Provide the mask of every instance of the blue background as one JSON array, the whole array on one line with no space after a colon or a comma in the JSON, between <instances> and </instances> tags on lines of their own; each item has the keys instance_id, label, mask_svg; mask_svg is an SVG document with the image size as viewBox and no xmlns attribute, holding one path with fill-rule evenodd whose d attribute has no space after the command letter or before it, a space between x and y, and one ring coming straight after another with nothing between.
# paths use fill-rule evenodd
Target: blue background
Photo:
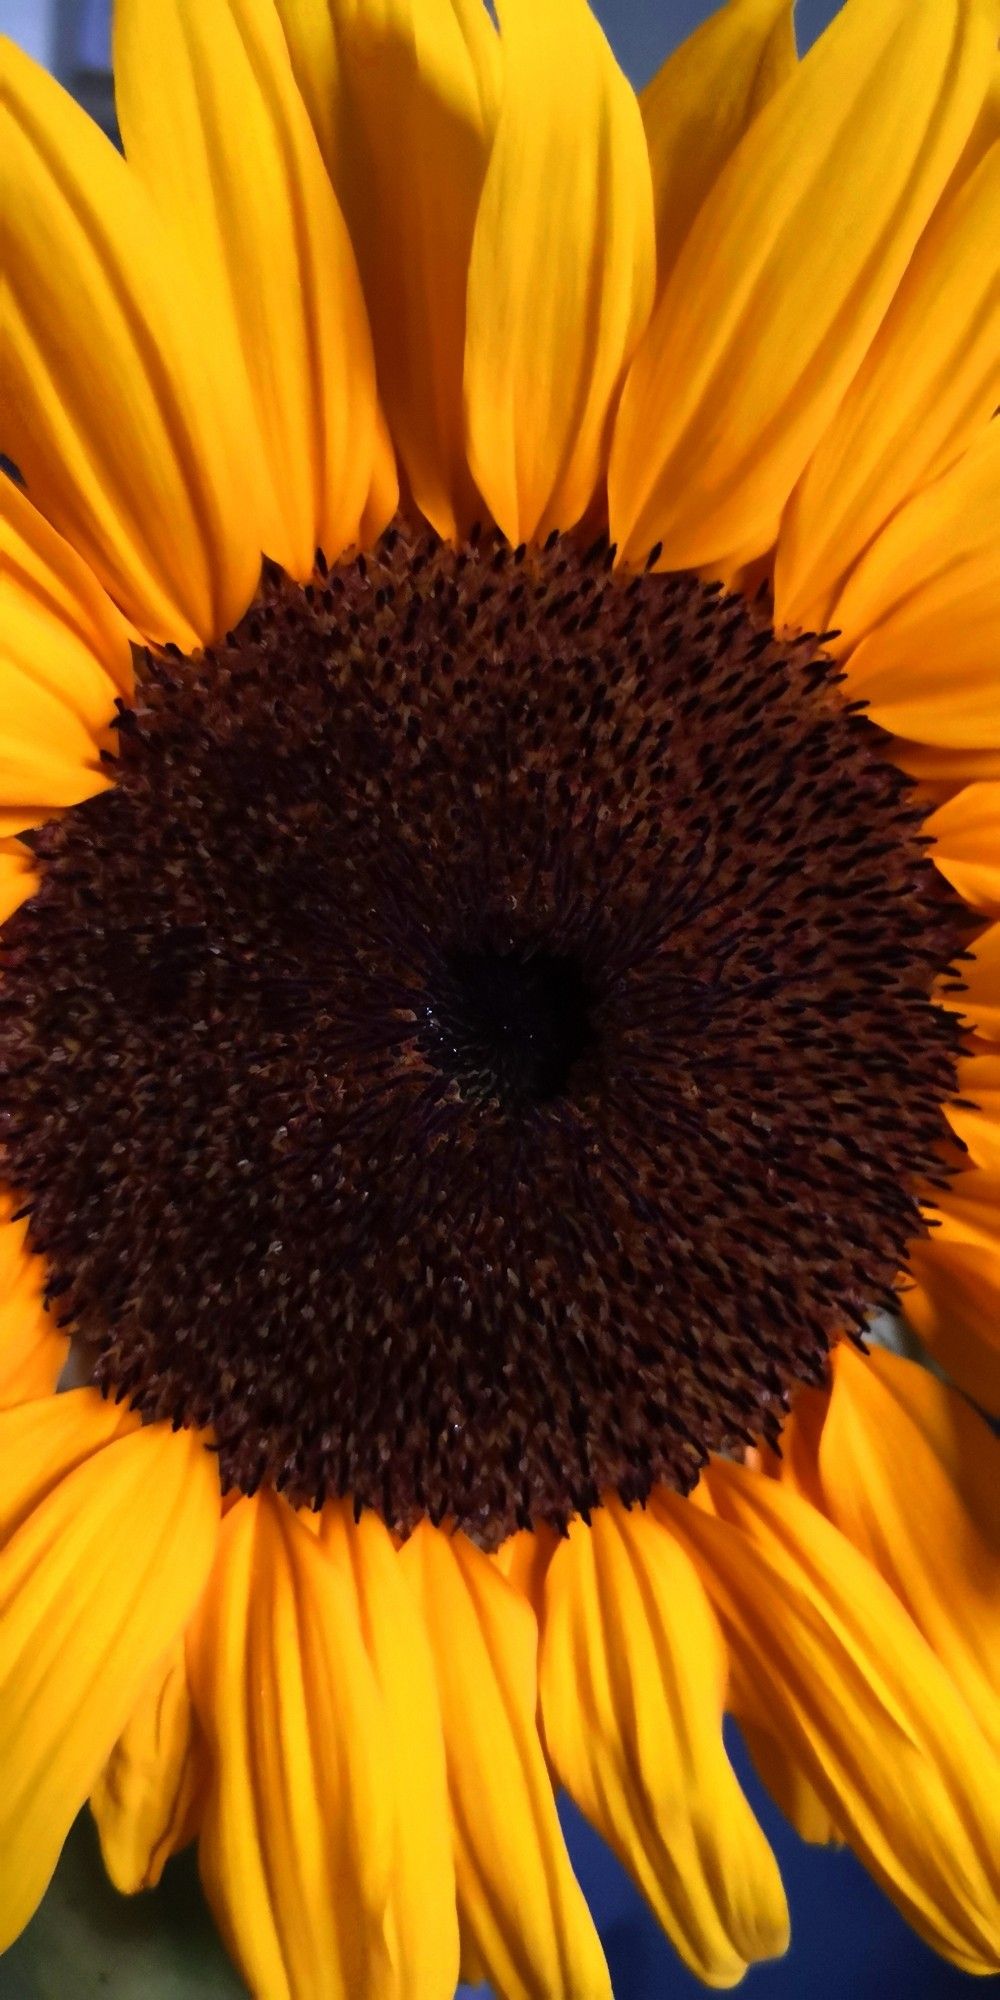
<instances>
[{"instance_id":1,"label":"blue background","mask_svg":"<svg viewBox=\"0 0 1000 2000\"><path fill-rule=\"evenodd\" d=\"M730 1752L780 1862L792 1914L793 1946L784 1961L750 1970L744 1990L755 2000L904 2000L938 2000L996 1991L1000 1981L975 1982L941 1962L920 1944L848 1852L809 1848L794 1835L757 1782L735 1731L729 1732ZM705 1989L681 1967L627 1876L575 1810L564 1802L563 1821L573 1862L600 1931L611 1970L616 2000L704 2000ZM156 1936L188 1923L200 1931L190 1856L173 1863L160 1892L126 1908L98 1878L93 1840L83 1829L75 1836L60 1873L73 1903L85 1900L90 1928L104 1936L110 1966L127 1935L150 1952L150 1993L155 1991ZM712 10L697 0L592 0L621 64L638 86L647 80L667 53ZM36 1983L39 1955L30 1950L53 1906L51 1902L0 1969L0 1995L13 2000L35 2000L46 1981ZM107 0L83 0L78 9L76 60L98 67L107 57ZM834 0L801 0L797 16L800 47L806 47L836 11ZM114 1971L102 1975L101 1986L114 1999ZM463 2000L476 1989L462 1987Z\"/></svg>"}]
</instances>

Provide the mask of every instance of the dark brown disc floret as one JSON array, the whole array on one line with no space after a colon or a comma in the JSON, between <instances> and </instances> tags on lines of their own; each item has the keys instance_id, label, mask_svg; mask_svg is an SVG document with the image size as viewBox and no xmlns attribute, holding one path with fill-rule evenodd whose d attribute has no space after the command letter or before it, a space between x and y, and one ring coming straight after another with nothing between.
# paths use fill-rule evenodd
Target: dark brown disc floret
<instances>
[{"instance_id":1,"label":"dark brown disc floret","mask_svg":"<svg viewBox=\"0 0 1000 2000\"><path fill-rule=\"evenodd\" d=\"M821 1377L830 1343L888 1301L920 1219L918 1191L938 1175L943 1102L954 1092L956 1029L928 996L960 940L958 907L924 854L918 805L810 639L780 642L744 602L688 575L628 574L562 538L525 553L489 537L459 549L393 529L371 554L299 586L269 567L258 599L233 634L201 655L142 654L133 706L120 710L114 787L32 834L42 887L5 927L0 1053L7 1166L47 1265L52 1306L91 1352L96 1382L149 1416L212 1429L224 1480L248 1492L265 1481L308 1504L345 1492L405 1533L422 1514L452 1518L489 1546L519 1525L565 1522L611 1488L633 1501L659 1481L687 1490L708 1453L774 1433L794 1383Z\"/></svg>"}]
</instances>

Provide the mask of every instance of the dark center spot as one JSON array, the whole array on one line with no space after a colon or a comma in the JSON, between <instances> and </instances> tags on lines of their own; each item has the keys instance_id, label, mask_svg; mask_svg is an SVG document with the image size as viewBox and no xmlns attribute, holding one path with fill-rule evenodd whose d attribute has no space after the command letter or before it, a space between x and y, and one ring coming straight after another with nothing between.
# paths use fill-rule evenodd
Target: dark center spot
<instances>
[{"instance_id":1,"label":"dark center spot","mask_svg":"<svg viewBox=\"0 0 1000 2000\"><path fill-rule=\"evenodd\" d=\"M531 947L515 952L455 950L447 956L430 1014L439 1035L442 1067L452 1071L469 1100L495 1098L507 1107L541 1105L566 1093L575 1068L593 1039L590 998L582 968L574 959Z\"/></svg>"},{"instance_id":2,"label":"dark center spot","mask_svg":"<svg viewBox=\"0 0 1000 2000\"><path fill-rule=\"evenodd\" d=\"M957 1027L929 996L960 939L961 910L921 846L921 810L810 638L781 643L745 603L689 576L627 575L565 541L525 553L491 540L457 550L395 530L369 556L298 587L271 568L239 629L200 657L153 652L140 659L133 707L121 713L115 786L32 834L42 888L4 927L0 1113L6 1166L47 1266L52 1311L89 1345L98 1384L151 1417L211 1428L224 1480L250 1492L264 1480L304 1503L347 1492L405 1533L422 1513L454 1519L488 1545L538 1519L561 1524L610 1489L641 1499L657 1481L689 1487L708 1452L774 1434L794 1383L821 1377L830 1343L892 1297L925 1186L940 1177L941 1103L953 1092Z\"/></svg>"}]
</instances>

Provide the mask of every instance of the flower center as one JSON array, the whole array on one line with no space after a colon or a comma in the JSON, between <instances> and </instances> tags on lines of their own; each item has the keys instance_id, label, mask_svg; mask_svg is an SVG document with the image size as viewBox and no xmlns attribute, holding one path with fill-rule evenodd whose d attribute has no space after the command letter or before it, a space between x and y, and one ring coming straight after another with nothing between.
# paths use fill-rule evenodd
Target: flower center
<instances>
[{"instance_id":1,"label":"flower center","mask_svg":"<svg viewBox=\"0 0 1000 2000\"><path fill-rule=\"evenodd\" d=\"M919 808L808 638L781 643L745 603L689 576L627 575L563 539L524 553L491 538L459 550L393 529L370 555L299 586L268 565L258 600L232 634L199 657L152 651L140 661L133 707L121 710L115 786L32 834L42 887L5 927L0 1052L8 1175L26 1206L60 1317L88 1346L97 1383L149 1416L212 1429L224 1480L248 1492L267 1481L301 1504L348 1492L404 1534L422 1514L455 1520L489 1547L519 1525L565 1522L608 1490L641 1499L657 1481L688 1488L708 1453L775 1432L795 1382L820 1378L830 1343L891 1299L926 1181L940 1179L941 1104L954 1092L955 1022L929 998L960 937L957 903L923 852Z\"/></svg>"}]
</instances>

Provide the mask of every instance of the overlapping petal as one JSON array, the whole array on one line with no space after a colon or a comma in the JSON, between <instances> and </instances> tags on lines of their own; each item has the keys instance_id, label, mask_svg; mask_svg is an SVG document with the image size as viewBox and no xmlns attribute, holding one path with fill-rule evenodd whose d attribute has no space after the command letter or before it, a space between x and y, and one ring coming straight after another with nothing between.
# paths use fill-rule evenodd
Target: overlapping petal
<instances>
[{"instance_id":1,"label":"overlapping petal","mask_svg":"<svg viewBox=\"0 0 1000 2000\"><path fill-rule=\"evenodd\" d=\"M884 1579L834 1526L790 1488L738 1466L718 1462L710 1473L718 1518L666 1496L658 1505L696 1557L732 1647L772 1715L774 1726L841 1830L911 1923L936 1949L970 1972L996 1971L1000 1960L1000 1769L955 1685Z\"/></svg>"},{"instance_id":2,"label":"overlapping petal","mask_svg":"<svg viewBox=\"0 0 1000 2000\"><path fill-rule=\"evenodd\" d=\"M1000 1172L1000 1054L982 1051L962 1057L959 1066L960 1101L946 1107L950 1123L976 1165Z\"/></svg>"},{"instance_id":3,"label":"overlapping petal","mask_svg":"<svg viewBox=\"0 0 1000 2000\"><path fill-rule=\"evenodd\" d=\"M332 559L356 540L371 480L376 417L373 357L364 300L350 239L292 72L288 51L271 0L122 0L115 10L115 66L118 112L127 158L148 191L194 285L204 334L216 349L235 404L242 396L243 430L258 446L240 506L260 548L300 579L311 574L317 545Z\"/></svg>"},{"instance_id":4,"label":"overlapping petal","mask_svg":"<svg viewBox=\"0 0 1000 2000\"><path fill-rule=\"evenodd\" d=\"M499 44L487 10L471 0L277 0L295 70L358 254L374 336L381 392L414 501L439 533L452 537L483 510L467 466L462 399L468 269L475 218L495 127L499 80Z\"/></svg>"},{"instance_id":5,"label":"overlapping petal","mask_svg":"<svg viewBox=\"0 0 1000 2000\"><path fill-rule=\"evenodd\" d=\"M994 144L971 176L942 201L931 219L875 339L792 496L781 526L774 581L777 620L817 631L828 627L841 580L900 507L958 457L989 421L1000 394L1000 283L997 278L995 244L1000 206L1000 144Z\"/></svg>"},{"instance_id":6,"label":"overlapping petal","mask_svg":"<svg viewBox=\"0 0 1000 2000\"><path fill-rule=\"evenodd\" d=\"M971 962L962 966L963 992L948 996L949 1004L962 1014L975 1031L992 1041L1000 1042L1000 923L991 925L976 938Z\"/></svg>"},{"instance_id":7,"label":"overlapping petal","mask_svg":"<svg viewBox=\"0 0 1000 2000\"><path fill-rule=\"evenodd\" d=\"M195 1836L204 1773L202 1748L198 1737L188 1685L184 1638L179 1634L152 1674L100 1774L90 1799L107 1874L119 1892L129 1894L157 1885L167 1860Z\"/></svg>"},{"instance_id":8,"label":"overlapping petal","mask_svg":"<svg viewBox=\"0 0 1000 2000\"><path fill-rule=\"evenodd\" d=\"M904 737L957 748L995 748L1000 742L1000 592L996 553L1000 543L1000 423L991 423L953 465L900 508L858 564L832 606L831 619L842 635L838 643L852 694L866 698L873 721Z\"/></svg>"},{"instance_id":9,"label":"overlapping petal","mask_svg":"<svg viewBox=\"0 0 1000 2000\"><path fill-rule=\"evenodd\" d=\"M219 1497L216 1468L197 1436L160 1425L134 1429L107 1441L96 1413L82 1433L90 1454L81 1459L72 1435L63 1438L65 1472L13 1532L0 1554L0 1839L5 1864L0 1879L0 1950L16 1936L43 1895L66 1834L154 1668L188 1618L208 1574L217 1533ZM26 1486L36 1480L33 1455L21 1447L13 1474L4 1459L4 1483L21 1471ZM64 1427L61 1397L45 1402L55 1427ZM4 1424L27 1420L8 1412Z\"/></svg>"},{"instance_id":10,"label":"overlapping petal","mask_svg":"<svg viewBox=\"0 0 1000 2000\"><path fill-rule=\"evenodd\" d=\"M87 562L120 608L149 638L174 641L186 649L232 625L253 595L261 556L242 503L250 472L231 381L211 365L212 341L195 284L173 255L148 195L105 136L55 82L16 49L6 44L2 53L10 108L4 217L10 296L5 333L4 446L21 470L33 501Z\"/></svg>"},{"instance_id":11,"label":"overlapping petal","mask_svg":"<svg viewBox=\"0 0 1000 2000\"><path fill-rule=\"evenodd\" d=\"M459 1977L459 1939L443 1734L433 1661L423 1624L387 1528L369 1509L355 1522L350 1501L327 1505L322 1518L320 1540L351 1598L382 1702L383 1719L380 1750L391 1770L393 1801L393 1848L387 1921L400 2000L435 2000L452 1994Z\"/></svg>"},{"instance_id":12,"label":"overlapping petal","mask_svg":"<svg viewBox=\"0 0 1000 2000\"><path fill-rule=\"evenodd\" d=\"M908 1264L912 1282L901 1298L906 1317L933 1356L960 1387L987 1411L1000 1415L1000 1267L994 1248L968 1241L936 1242L911 1245Z\"/></svg>"},{"instance_id":13,"label":"overlapping petal","mask_svg":"<svg viewBox=\"0 0 1000 2000\"><path fill-rule=\"evenodd\" d=\"M956 0L915 10L904 0L848 0L832 24L745 134L697 215L630 369L614 434L609 479L611 531L628 558L640 560L659 542L666 566L735 566L772 546L785 503L875 337L917 243L954 167L985 95L996 31L991 0Z\"/></svg>"},{"instance_id":14,"label":"overlapping petal","mask_svg":"<svg viewBox=\"0 0 1000 2000\"><path fill-rule=\"evenodd\" d=\"M916 1363L876 1348L865 1358L842 1342L833 1355L833 1387L819 1445L818 1462L827 1514L887 1580L967 1700L984 1734L1000 1754L1000 1445L965 1399Z\"/></svg>"},{"instance_id":15,"label":"overlapping petal","mask_svg":"<svg viewBox=\"0 0 1000 2000\"><path fill-rule=\"evenodd\" d=\"M385 1927L392 1857L391 1779L384 1755L381 1703L350 1593L312 1534L280 1497L266 1493L233 1505L222 1524L217 1565L189 1639L189 1669L196 1712L208 1744L210 1766L199 1844L201 1877L221 1931L251 1990L274 2000L378 2000L398 1994Z\"/></svg>"},{"instance_id":16,"label":"overlapping petal","mask_svg":"<svg viewBox=\"0 0 1000 2000\"><path fill-rule=\"evenodd\" d=\"M638 1510L628 1513L612 1495L594 1515L591 1527L578 1520L552 1559L546 1580L539 1685L546 1745L558 1779L628 1866L668 1936L696 1975L715 1987L735 1984L751 1962L782 1952L789 1941L787 1912L777 1864L736 1780L721 1741L727 1679L725 1650L718 1626L692 1559L656 1518Z\"/></svg>"},{"instance_id":17,"label":"overlapping petal","mask_svg":"<svg viewBox=\"0 0 1000 2000\"><path fill-rule=\"evenodd\" d=\"M510 2000L611 2000L610 1982L599 1940L567 1856L536 1724L536 1621L530 1605L464 1535L452 1536L424 1521L403 1546L399 1560L420 1602L433 1653L440 1692L451 1806L464 1977L486 1977Z\"/></svg>"},{"instance_id":18,"label":"overlapping petal","mask_svg":"<svg viewBox=\"0 0 1000 2000\"><path fill-rule=\"evenodd\" d=\"M924 830L934 837L933 859L971 908L1000 918L1000 782L981 782L968 785L939 807L928 819Z\"/></svg>"},{"instance_id":19,"label":"overlapping petal","mask_svg":"<svg viewBox=\"0 0 1000 2000\"><path fill-rule=\"evenodd\" d=\"M617 389L652 303L655 253L650 167L638 104L584 0L500 0L503 88L496 134L476 219L469 272L464 380L470 467L503 534L516 544L576 524L594 496L605 460L610 415Z\"/></svg>"},{"instance_id":20,"label":"overlapping petal","mask_svg":"<svg viewBox=\"0 0 1000 2000\"><path fill-rule=\"evenodd\" d=\"M709 15L666 61L639 96L650 158L656 214L657 289L662 288L699 208L730 155L757 114L793 72L797 61L792 8L788 0L730 0Z\"/></svg>"}]
</instances>

